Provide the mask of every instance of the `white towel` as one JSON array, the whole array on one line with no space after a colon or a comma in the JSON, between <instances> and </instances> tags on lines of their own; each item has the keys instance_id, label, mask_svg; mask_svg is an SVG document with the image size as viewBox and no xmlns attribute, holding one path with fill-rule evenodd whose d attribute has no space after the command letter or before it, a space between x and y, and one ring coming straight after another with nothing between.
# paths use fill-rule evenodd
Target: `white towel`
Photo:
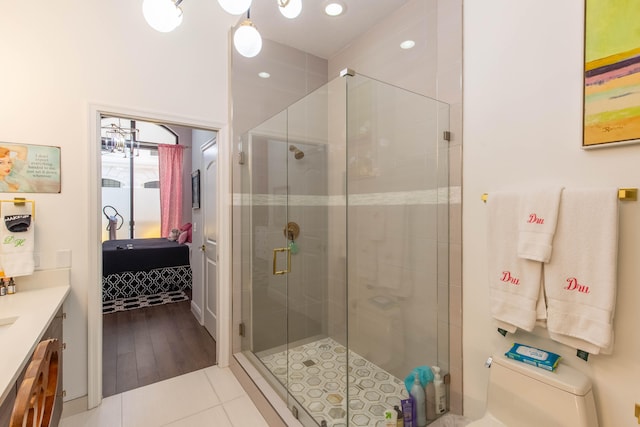
<instances>
[{"instance_id":1,"label":"white towel","mask_svg":"<svg viewBox=\"0 0 640 427\"><path fill-rule=\"evenodd\" d=\"M565 189L562 194L560 210L554 242L553 258L545 266L544 280L547 299L547 326L551 339L594 354L611 352L613 343L613 322L616 294L618 210L617 188L607 188L605 189Z\"/></svg>"},{"instance_id":2,"label":"white towel","mask_svg":"<svg viewBox=\"0 0 640 427\"><path fill-rule=\"evenodd\" d=\"M561 193L562 187L549 188L525 192L521 200L520 211L520 218L518 244L518 255L519 257L542 262L548 262L551 256L552 250L552 243L556 227Z\"/></svg>"},{"instance_id":3,"label":"white towel","mask_svg":"<svg viewBox=\"0 0 640 427\"><path fill-rule=\"evenodd\" d=\"M487 202L488 222L487 226L488 234L487 238L488 246L488 265L491 311L499 327L513 333L519 328L529 331L534 329L538 316L538 303L541 292L542 263L517 257L517 252L520 194L513 192L492 192Z\"/></svg>"},{"instance_id":4,"label":"white towel","mask_svg":"<svg viewBox=\"0 0 640 427\"><path fill-rule=\"evenodd\" d=\"M33 274L35 266L33 254L34 250L34 232L35 226L34 219L29 215L23 215L20 210L14 210L6 209L0 221L0 262L6 277L15 277ZM29 216L30 220L30 225L25 231L15 232L10 231L6 225L6 221L17 215Z\"/></svg>"}]
</instances>

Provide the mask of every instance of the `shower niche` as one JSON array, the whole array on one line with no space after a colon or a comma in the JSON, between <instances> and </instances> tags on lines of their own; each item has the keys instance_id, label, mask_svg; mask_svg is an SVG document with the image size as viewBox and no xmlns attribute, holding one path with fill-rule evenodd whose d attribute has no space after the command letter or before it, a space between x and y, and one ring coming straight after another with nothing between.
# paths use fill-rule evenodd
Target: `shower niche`
<instances>
[{"instance_id":1,"label":"shower niche","mask_svg":"<svg viewBox=\"0 0 640 427\"><path fill-rule=\"evenodd\" d=\"M245 153L243 165L236 165L234 209L234 263L240 276L234 293L240 300L240 315L244 333L234 344L237 358L254 366L305 426L375 426L384 424L383 413L408 396L403 379L416 367L439 365L446 374L449 366L448 293L448 220L449 216L448 147L443 134L449 130L449 105L355 73L334 79L241 136L237 149ZM297 225L296 234L289 231L291 222Z\"/></svg>"}]
</instances>

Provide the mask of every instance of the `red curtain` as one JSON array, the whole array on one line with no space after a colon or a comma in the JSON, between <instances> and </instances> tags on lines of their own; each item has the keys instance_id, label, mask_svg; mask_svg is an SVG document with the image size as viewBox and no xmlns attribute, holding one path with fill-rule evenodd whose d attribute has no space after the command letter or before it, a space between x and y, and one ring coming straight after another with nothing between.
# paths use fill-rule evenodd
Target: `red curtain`
<instances>
[{"instance_id":1,"label":"red curtain","mask_svg":"<svg viewBox=\"0 0 640 427\"><path fill-rule=\"evenodd\" d=\"M183 193L182 189L183 175L183 154L184 146L176 144L158 144L159 166L160 192L161 232L161 237L168 237L172 229L178 229L182 224L182 197Z\"/></svg>"}]
</instances>

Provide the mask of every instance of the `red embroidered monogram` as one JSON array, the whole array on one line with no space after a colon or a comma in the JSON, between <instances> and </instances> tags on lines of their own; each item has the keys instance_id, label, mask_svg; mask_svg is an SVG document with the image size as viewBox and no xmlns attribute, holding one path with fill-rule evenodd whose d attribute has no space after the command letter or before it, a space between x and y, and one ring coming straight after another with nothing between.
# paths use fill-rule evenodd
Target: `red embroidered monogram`
<instances>
[{"instance_id":1,"label":"red embroidered monogram","mask_svg":"<svg viewBox=\"0 0 640 427\"><path fill-rule=\"evenodd\" d=\"M527 223L538 224L544 224L544 218L539 218L535 213L531 213L529 216L529 218L527 221Z\"/></svg>"},{"instance_id":2,"label":"red embroidered monogram","mask_svg":"<svg viewBox=\"0 0 640 427\"><path fill-rule=\"evenodd\" d=\"M566 279L566 282L569 284L563 288L566 290L571 291L575 291L585 293L589 293L589 286L584 286L586 285L579 284L577 278L573 277L571 277Z\"/></svg>"},{"instance_id":3,"label":"red embroidered monogram","mask_svg":"<svg viewBox=\"0 0 640 427\"><path fill-rule=\"evenodd\" d=\"M519 285L519 279L511 275L512 274L508 271L503 271L500 280L506 283L509 283L515 285Z\"/></svg>"}]
</instances>

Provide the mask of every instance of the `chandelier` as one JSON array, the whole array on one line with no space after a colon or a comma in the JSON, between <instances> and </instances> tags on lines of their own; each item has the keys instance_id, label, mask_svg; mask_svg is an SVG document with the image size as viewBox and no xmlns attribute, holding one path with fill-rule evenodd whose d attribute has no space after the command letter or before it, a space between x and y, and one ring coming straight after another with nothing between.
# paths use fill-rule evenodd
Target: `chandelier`
<instances>
[{"instance_id":1,"label":"chandelier","mask_svg":"<svg viewBox=\"0 0 640 427\"><path fill-rule=\"evenodd\" d=\"M102 153L113 153L120 152L125 157L139 156L139 152L140 144L136 137L139 130L135 128L131 128L121 127L120 120L119 118L117 124L113 122L106 126L102 126L101 128L106 136L106 138L102 138Z\"/></svg>"},{"instance_id":2,"label":"chandelier","mask_svg":"<svg viewBox=\"0 0 640 427\"><path fill-rule=\"evenodd\" d=\"M256 56L262 49L262 39L260 34L250 18L250 7L253 0L218 0L219 4L224 11L232 15L241 15L246 13L247 17L234 32L233 40L235 49L243 56L250 58ZM143 14L148 24L157 31L164 32L170 32L181 24L183 15L180 6L183 0L143 0ZM289 19L295 19L302 12L302 0L276 0L278 8L282 15Z\"/></svg>"}]
</instances>

